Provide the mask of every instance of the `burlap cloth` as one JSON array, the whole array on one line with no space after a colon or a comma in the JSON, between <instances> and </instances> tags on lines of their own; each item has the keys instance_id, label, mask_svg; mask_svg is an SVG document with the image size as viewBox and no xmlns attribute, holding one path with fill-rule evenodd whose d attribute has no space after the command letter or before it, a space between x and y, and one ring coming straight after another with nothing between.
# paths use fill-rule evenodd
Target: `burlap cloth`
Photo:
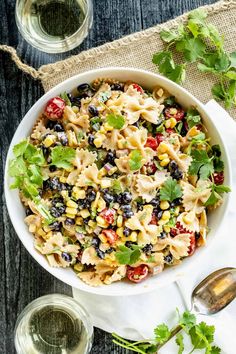
<instances>
[{"instance_id":1,"label":"burlap cloth","mask_svg":"<svg viewBox=\"0 0 236 354\"><path fill-rule=\"evenodd\" d=\"M146 30L129 35L122 38L95 48L82 52L76 56L72 56L65 60L51 64L43 65L37 70L22 63L19 59L14 49L8 46L0 45L0 49L10 52L12 58L21 69L28 73L36 79L40 79L46 92L57 84L74 75L91 69L112 66L120 66L140 68L154 72L158 69L152 62L152 57L154 53L163 49L163 43L159 35L160 31L164 28L173 28L186 20L188 13L185 14L163 24L152 27ZM236 0L223 0L211 5L202 7L208 14L208 21L214 24L224 36L225 40L225 49L230 52L236 50ZM212 99L211 88L216 79L210 74L202 73L198 71L195 64L190 64L187 68L187 75L184 87L204 103ZM230 113L236 120L236 109L231 109Z\"/></svg>"}]
</instances>

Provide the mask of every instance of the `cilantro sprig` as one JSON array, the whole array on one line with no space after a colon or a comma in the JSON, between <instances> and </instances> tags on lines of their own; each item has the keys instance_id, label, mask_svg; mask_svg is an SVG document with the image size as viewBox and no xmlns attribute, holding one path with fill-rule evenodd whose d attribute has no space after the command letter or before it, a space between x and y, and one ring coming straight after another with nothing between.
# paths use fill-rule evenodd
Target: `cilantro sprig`
<instances>
[{"instance_id":1,"label":"cilantro sprig","mask_svg":"<svg viewBox=\"0 0 236 354\"><path fill-rule=\"evenodd\" d=\"M125 118L121 115L116 114L112 113L108 113L106 117L107 123L111 126L116 129L122 129L125 123Z\"/></svg>"},{"instance_id":2,"label":"cilantro sprig","mask_svg":"<svg viewBox=\"0 0 236 354\"><path fill-rule=\"evenodd\" d=\"M206 21L207 15L203 10L199 9L191 12L186 23L179 25L178 29L168 30L162 30L160 34L161 39L167 44L164 50L153 55L153 63L157 65L160 73L172 80L180 84L184 82L186 75L186 70L187 64L196 62L199 71L214 75L219 79L219 83L216 83L212 88L213 97L218 100L224 101L226 108L230 108L232 105L236 105L236 52L229 53L225 51L223 37L214 25ZM182 57L181 62L177 64L174 60L173 55L177 51Z\"/></svg>"},{"instance_id":3,"label":"cilantro sprig","mask_svg":"<svg viewBox=\"0 0 236 354\"><path fill-rule=\"evenodd\" d=\"M232 190L227 186L223 185L217 185L213 183L211 187L211 193L208 199L205 203L205 206L211 206L217 203L221 198L220 194L223 193L228 193Z\"/></svg>"},{"instance_id":4,"label":"cilantro sprig","mask_svg":"<svg viewBox=\"0 0 236 354\"><path fill-rule=\"evenodd\" d=\"M171 329L164 323L158 325L154 330L154 338L133 342L126 340L114 333L112 333L114 343L133 352L144 354L157 353L158 349L166 343L171 338L176 334L176 329L179 328L183 329L184 331L189 337L193 346L189 354L194 352L196 350L203 349L205 354L221 354L221 349L214 345L214 340L215 326L208 325L204 322L197 323L195 315L188 311L185 311L179 318L177 325ZM184 337L182 333L178 333L175 341L178 347L178 354L183 354L185 349Z\"/></svg>"},{"instance_id":5,"label":"cilantro sprig","mask_svg":"<svg viewBox=\"0 0 236 354\"><path fill-rule=\"evenodd\" d=\"M194 150L190 153L193 159L189 168L189 174L192 175L199 175L199 178L204 180L206 179L214 172L213 157L209 157L206 151L204 150Z\"/></svg>"},{"instance_id":6,"label":"cilantro sprig","mask_svg":"<svg viewBox=\"0 0 236 354\"><path fill-rule=\"evenodd\" d=\"M59 168L69 169L72 165L72 162L75 158L76 152L73 148L60 146L57 146L53 148L51 154L51 165L53 165Z\"/></svg>"},{"instance_id":7,"label":"cilantro sprig","mask_svg":"<svg viewBox=\"0 0 236 354\"><path fill-rule=\"evenodd\" d=\"M140 151L141 150L133 150L129 155L129 162L128 160L129 166L131 171L135 171L140 169L142 166L142 155Z\"/></svg>"},{"instance_id":8,"label":"cilantro sprig","mask_svg":"<svg viewBox=\"0 0 236 354\"><path fill-rule=\"evenodd\" d=\"M178 185L177 181L174 179L170 177L165 181L160 190L160 200L163 200L172 202L176 199L181 197L182 195L182 191L180 185Z\"/></svg>"},{"instance_id":9,"label":"cilantro sprig","mask_svg":"<svg viewBox=\"0 0 236 354\"><path fill-rule=\"evenodd\" d=\"M141 250L139 246L135 245L131 245L131 247L130 248L124 245L123 245L119 247L119 252L118 250L115 254L115 256L117 260L120 264L124 264L131 265L135 263L139 260L141 254Z\"/></svg>"},{"instance_id":10,"label":"cilantro sprig","mask_svg":"<svg viewBox=\"0 0 236 354\"><path fill-rule=\"evenodd\" d=\"M8 171L10 177L14 178L14 182L10 186L11 189L15 189L17 188L27 197L34 201L36 207L39 212L44 218L46 223L50 224L55 220L51 215L46 205L45 206L39 195L40 188L43 186L43 176L41 168L46 162L42 150L29 143L29 140L24 139L21 142L14 146L13 151L15 158L10 161Z\"/></svg>"}]
</instances>

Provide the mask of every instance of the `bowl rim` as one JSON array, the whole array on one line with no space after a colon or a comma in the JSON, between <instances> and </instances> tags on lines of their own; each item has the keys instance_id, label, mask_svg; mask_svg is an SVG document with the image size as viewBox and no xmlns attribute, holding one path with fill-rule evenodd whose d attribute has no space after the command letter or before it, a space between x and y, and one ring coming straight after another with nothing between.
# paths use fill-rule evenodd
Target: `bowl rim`
<instances>
[{"instance_id":1,"label":"bowl rim","mask_svg":"<svg viewBox=\"0 0 236 354\"><path fill-rule=\"evenodd\" d=\"M145 287L145 283L134 284L134 286L125 291L116 290L114 293L107 291L110 287L106 285L99 287L93 287L86 284L81 285L82 280L78 279L78 287L74 284L57 273L58 268L53 268L48 264L47 266L43 265L41 260L44 256L37 251L34 256L30 250L28 244L21 235L21 231L14 218L15 210L10 208L10 201L11 197L10 190L8 183L8 166L13 146L19 141L17 136L22 129L22 127L29 118L36 108L42 108L46 101L59 91L63 92L63 86L75 80L79 80L86 75L92 75L98 77L107 77L115 71L121 74L124 72L132 74L142 74L146 76L150 76L151 79L155 79L161 81L160 86L164 83L171 86L181 93L184 93L189 99L193 100L196 104L203 112L206 117L214 127L220 138L220 143L224 150L225 154L224 159L228 168L228 185L232 187L232 170L228 150L222 138L218 129L215 125L211 116L206 110L204 104L202 103L187 90L174 82L161 75L146 70L126 67L115 67L110 67L88 70L71 77L58 84L42 95L34 104L23 117L14 134L10 143L6 159L4 175L4 191L7 208L9 216L15 231L20 240L26 249L37 263L47 271L58 279L71 286L79 290L98 295L107 296L122 296L143 294L149 292L178 280L191 270L195 266L196 266L201 258L209 251L209 247L201 247L199 254L195 255L195 259L187 264L182 263L182 271L178 272L175 271L178 266L171 267L172 271L165 280L162 279L161 283L155 282L151 285ZM221 213L220 230L224 223L227 212L229 208L232 193L228 193L224 198L224 208ZM212 238L215 239L215 234L218 233L218 229L207 243L211 246L213 245ZM136 286L141 284L144 286Z\"/></svg>"}]
</instances>

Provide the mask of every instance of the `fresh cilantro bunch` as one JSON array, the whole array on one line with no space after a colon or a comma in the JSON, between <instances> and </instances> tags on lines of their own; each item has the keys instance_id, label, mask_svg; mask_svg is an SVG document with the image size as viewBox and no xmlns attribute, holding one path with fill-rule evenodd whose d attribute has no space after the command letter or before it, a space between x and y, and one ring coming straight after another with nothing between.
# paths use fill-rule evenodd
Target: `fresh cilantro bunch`
<instances>
[{"instance_id":1,"label":"fresh cilantro bunch","mask_svg":"<svg viewBox=\"0 0 236 354\"><path fill-rule=\"evenodd\" d=\"M22 140L21 142L14 146L13 151L15 158L10 161L9 166L8 172L10 176L14 178L14 181L9 188L14 189L18 188L26 197L34 201L36 207L40 213L44 218L46 223L51 224L54 220L54 219L49 212L48 209L41 200L39 193L40 189L43 185L43 176L41 168L46 162L42 150L29 143L29 140Z\"/></svg>"},{"instance_id":2,"label":"fresh cilantro bunch","mask_svg":"<svg viewBox=\"0 0 236 354\"><path fill-rule=\"evenodd\" d=\"M164 323L157 326L154 330L154 339L150 340L144 340L135 342L131 342L126 340L114 333L112 334L113 338L113 342L118 345L131 351L143 354L157 353L160 346L162 346L171 338L176 334L176 329L180 326L184 331L190 338L193 347L189 354L194 352L196 350L203 349L205 354L220 354L221 349L213 344L214 340L215 327L207 325L206 322L196 323L196 319L195 315L188 311L186 311L180 316L177 309L179 319L177 326L171 329ZM182 334L178 333L176 336L176 343L178 347L178 354L183 354L185 349L184 338Z\"/></svg>"},{"instance_id":3,"label":"fresh cilantro bunch","mask_svg":"<svg viewBox=\"0 0 236 354\"><path fill-rule=\"evenodd\" d=\"M226 108L230 108L232 105L236 105L236 52L228 53L224 50L224 41L222 36L214 25L206 22L207 13L200 9L191 12L185 25L181 24L176 30L163 30L160 34L162 40L167 44L166 49L153 55L153 63L157 65L160 73L172 80L180 84L184 82L186 75L186 68L187 64L197 62L197 67L201 72L210 73L220 78L220 81L212 87L212 93L215 99L224 101ZM183 63L176 64L173 57L174 52L181 53Z\"/></svg>"}]
</instances>

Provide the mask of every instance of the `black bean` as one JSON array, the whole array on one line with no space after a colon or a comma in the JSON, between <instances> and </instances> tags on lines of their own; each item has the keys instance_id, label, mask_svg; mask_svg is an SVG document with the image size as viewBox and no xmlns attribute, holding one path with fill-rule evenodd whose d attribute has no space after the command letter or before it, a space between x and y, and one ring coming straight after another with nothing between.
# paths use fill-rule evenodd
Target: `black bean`
<instances>
[{"instance_id":1,"label":"black bean","mask_svg":"<svg viewBox=\"0 0 236 354\"><path fill-rule=\"evenodd\" d=\"M142 251L148 255L150 255L153 248L153 245L152 244L148 244L144 246L142 250L144 250Z\"/></svg>"},{"instance_id":2,"label":"black bean","mask_svg":"<svg viewBox=\"0 0 236 354\"><path fill-rule=\"evenodd\" d=\"M112 247L111 247L105 251L106 254L110 254L114 251L116 250Z\"/></svg>"},{"instance_id":3,"label":"black bean","mask_svg":"<svg viewBox=\"0 0 236 354\"><path fill-rule=\"evenodd\" d=\"M75 223L74 219L70 218L66 218L65 223L67 226L71 226L75 224Z\"/></svg>"},{"instance_id":4,"label":"black bean","mask_svg":"<svg viewBox=\"0 0 236 354\"><path fill-rule=\"evenodd\" d=\"M49 166L50 173L51 172L55 172L57 168L55 165L53 165Z\"/></svg>"},{"instance_id":5,"label":"black bean","mask_svg":"<svg viewBox=\"0 0 236 354\"><path fill-rule=\"evenodd\" d=\"M90 134L88 136L88 144L92 146L94 146L94 139L95 139L94 135Z\"/></svg>"},{"instance_id":6,"label":"black bean","mask_svg":"<svg viewBox=\"0 0 236 354\"><path fill-rule=\"evenodd\" d=\"M132 208L130 204L123 204L122 206L121 204L121 208L120 206L121 210L123 210L125 212L133 211L132 210Z\"/></svg>"},{"instance_id":7,"label":"black bean","mask_svg":"<svg viewBox=\"0 0 236 354\"><path fill-rule=\"evenodd\" d=\"M105 200L107 204L109 204L113 202L114 202L114 197L111 193L107 192L106 191L103 195L103 199Z\"/></svg>"},{"instance_id":8,"label":"black bean","mask_svg":"<svg viewBox=\"0 0 236 354\"><path fill-rule=\"evenodd\" d=\"M123 234L127 237L130 235L131 231L128 227L124 227Z\"/></svg>"},{"instance_id":9,"label":"black bean","mask_svg":"<svg viewBox=\"0 0 236 354\"><path fill-rule=\"evenodd\" d=\"M28 206L25 211L27 217L28 216L33 214L33 212L32 211Z\"/></svg>"},{"instance_id":10,"label":"black bean","mask_svg":"<svg viewBox=\"0 0 236 354\"><path fill-rule=\"evenodd\" d=\"M91 192L90 191L87 197L87 200L90 202L94 201L96 198L96 193L93 189Z\"/></svg>"},{"instance_id":11,"label":"black bean","mask_svg":"<svg viewBox=\"0 0 236 354\"><path fill-rule=\"evenodd\" d=\"M61 255L64 260L68 262L71 262L72 258L73 257L69 254L65 252L61 252L63 253Z\"/></svg>"},{"instance_id":12,"label":"black bean","mask_svg":"<svg viewBox=\"0 0 236 354\"><path fill-rule=\"evenodd\" d=\"M60 217L61 215L60 210L59 212L58 208L54 207L53 206L50 210L51 215L56 218Z\"/></svg>"},{"instance_id":13,"label":"black bean","mask_svg":"<svg viewBox=\"0 0 236 354\"><path fill-rule=\"evenodd\" d=\"M131 218L134 214L133 211L127 211L122 215L127 219Z\"/></svg>"},{"instance_id":14,"label":"black bean","mask_svg":"<svg viewBox=\"0 0 236 354\"><path fill-rule=\"evenodd\" d=\"M60 231L61 227L62 226L60 222L56 221L52 223L48 226L52 229L50 230L59 231Z\"/></svg>"},{"instance_id":15,"label":"black bean","mask_svg":"<svg viewBox=\"0 0 236 354\"><path fill-rule=\"evenodd\" d=\"M109 152L108 150L106 157L105 162L107 162L111 164L114 164L114 160L116 156L115 153L116 152L112 152L111 149Z\"/></svg>"},{"instance_id":16,"label":"black bean","mask_svg":"<svg viewBox=\"0 0 236 354\"><path fill-rule=\"evenodd\" d=\"M57 123L54 121L49 120L46 125L46 129L47 128L52 130L53 129L55 124Z\"/></svg>"},{"instance_id":17,"label":"black bean","mask_svg":"<svg viewBox=\"0 0 236 354\"><path fill-rule=\"evenodd\" d=\"M88 111L92 117L100 115L99 114L97 107L96 107L93 105L89 105L88 107Z\"/></svg>"},{"instance_id":18,"label":"black bean","mask_svg":"<svg viewBox=\"0 0 236 354\"><path fill-rule=\"evenodd\" d=\"M57 123L56 125L55 123L54 130L57 132L63 132L64 130L63 126L61 124Z\"/></svg>"},{"instance_id":19,"label":"black bean","mask_svg":"<svg viewBox=\"0 0 236 354\"><path fill-rule=\"evenodd\" d=\"M177 169L172 172L171 173L171 177L174 179L178 180L182 179L183 175L183 172L181 170Z\"/></svg>"},{"instance_id":20,"label":"black bean","mask_svg":"<svg viewBox=\"0 0 236 354\"><path fill-rule=\"evenodd\" d=\"M173 256L169 253L168 255L164 257L164 262L168 264L171 264L173 261Z\"/></svg>"},{"instance_id":21,"label":"black bean","mask_svg":"<svg viewBox=\"0 0 236 354\"><path fill-rule=\"evenodd\" d=\"M73 106L79 107L80 109L81 105L81 97L72 97L70 100Z\"/></svg>"},{"instance_id":22,"label":"black bean","mask_svg":"<svg viewBox=\"0 0 236 354\"><path fill-rule=\"evenodd\" d=\"M167 237L167 233L163 231L163 233L162 231L159 237L161 239L163 239Z\"/></svg>"},{"instance_id":23,"label":"black bean","mask_svg":"<svg viewBox=\"0 0 236 354\"><path fill-rule=\"evenodd\" d=\"M81 85L77 86L77 90L80 91L86 91L90 89L90 85L87 83L82 83L84 84L79 84Z\"/></svg>"},{"instance_id":24,"label":"black bean","mask_svg":"<svg viewBox=\"0 0 236 354\"><path fill-rule=\"evenodd\" d=\"M163 213L163 211L162 210L161 210L157 212L156 216L159 221L162 217Z\"/></svg>"},{"instance_id":25,"label":"black bean","mask_svg":"<svg viewBox=\"0 0 236 354\"><path fill-rule=\"evenodd\" d=\"M116 194L115 197L115 201L120 204L122 203L122 194Z\"/></svg>"},{"instance_id":26,"label":"black bean","mask_svg":"<svg viewBox=\"0 0 236 354\"><path fill-rule=\"evenodd\" d=\"M66 208L63 204L62 206L58 206L57 209L61 216L64 212L65 213Z\"/></svg>"},{"instance_id":27,"label":"black bean","mask_svg":"<svg viewBox=\"0 0 236 354\"><path fill-rule=\"evenodd\" d=\"M195 239L198 240L201 236L200 232L195 232Z\"/></svg>"},{"instance_id":28,"label":"black bean","mask_svg":"<svg viewBox=\"0 0 236 354\"><path fill-rule=\"evenodd\" d=\"M90 217L85 218L83 219L83 223L87 225L90 219Z\"/></svg>"},{"instance_id":29,"label":"black bean","mask_svg":"<svg viewBox=\"0 0 236 354\"><path fill-rule=\"evenodd\" d=\"M49 154L49 149L42 145L41 147L44 157L47 158Z\"/></svg>"},{"instance_id":30,"label":"black bean","mask_svg":"<svg viewBox=\"0 0 236 354\"><path fill-rule=\"evenodd\" d=\"M115 83L111 85L111 90L119 91L123 91L124 89L124 85L119 83Z\"/></svg>"},{"instance_id":31,"label":"black bean","mask_svg":"<svg viewBox=\"0 0 236 354\"><path fill-rule=\"evenodd\" d=\"M130 203L132 200L132 194L129 192L126 192L122 193L122 201L125 203Z\"/></svg>"},{"instance_id":32,"label":"black bean","mask_svg":"<svg viewBox=\"0 0 236 354\"><path fill-rule=\"evenodd\" d=\"M169 168L173 170L177 169L178 167L178 163L177 165L176 161L172 160L169 164Z\"/></svg>"},{"instance_id":33,"label":"black bean","mask_svg":"<svg viewBox=\"0 0 236 354\"><path fill-rule=\"evenodd\" d=\"M149 202L149 203L155 207L158 207L160 205L160 201L158 197L154 198Z\"/></svg>"},{"instance_id":34,"label":"black bean","mask_svg":"<svg viewBox=\"0 0 236 354\"><path fill-rule=\"evenodd\" d=\"M59 140L63 146L66 146L68 144L68 140L67 136L65 132L59 132L58 135Z\"/></svg>"},{"instance_id":35,"label":"black bean","mask_svg":"<svg viewBox=\"0 0 236 354\"><path fill-rule=\"evenodd\" d=\"M105 252L102 251L98 248L96 248L96 251L97 255L100 259L104 259L105 257Z\"/></svg>"},{"instance_id":36,"label":"black bean","mask_svg":"<svg viewBox=\"0 0 236 354\"><path fill-rule=\"evenodd\" d=\"M92 240L91 244L93 244L91 245L95 247L95 248L99 247L101 241L100 240L98 237L94 237Z\"/></svg>"},{"instance_id":37,"label":"black bean","mask_svg":"<svg viewBox=\"0 0 236 354\"><path fill-rule=\"evenodd\" d=\"M127 241L125 244L125 246L129 248L133 245L136 245L136 243L131 241Z\"/></svg>"}]
</instances>

